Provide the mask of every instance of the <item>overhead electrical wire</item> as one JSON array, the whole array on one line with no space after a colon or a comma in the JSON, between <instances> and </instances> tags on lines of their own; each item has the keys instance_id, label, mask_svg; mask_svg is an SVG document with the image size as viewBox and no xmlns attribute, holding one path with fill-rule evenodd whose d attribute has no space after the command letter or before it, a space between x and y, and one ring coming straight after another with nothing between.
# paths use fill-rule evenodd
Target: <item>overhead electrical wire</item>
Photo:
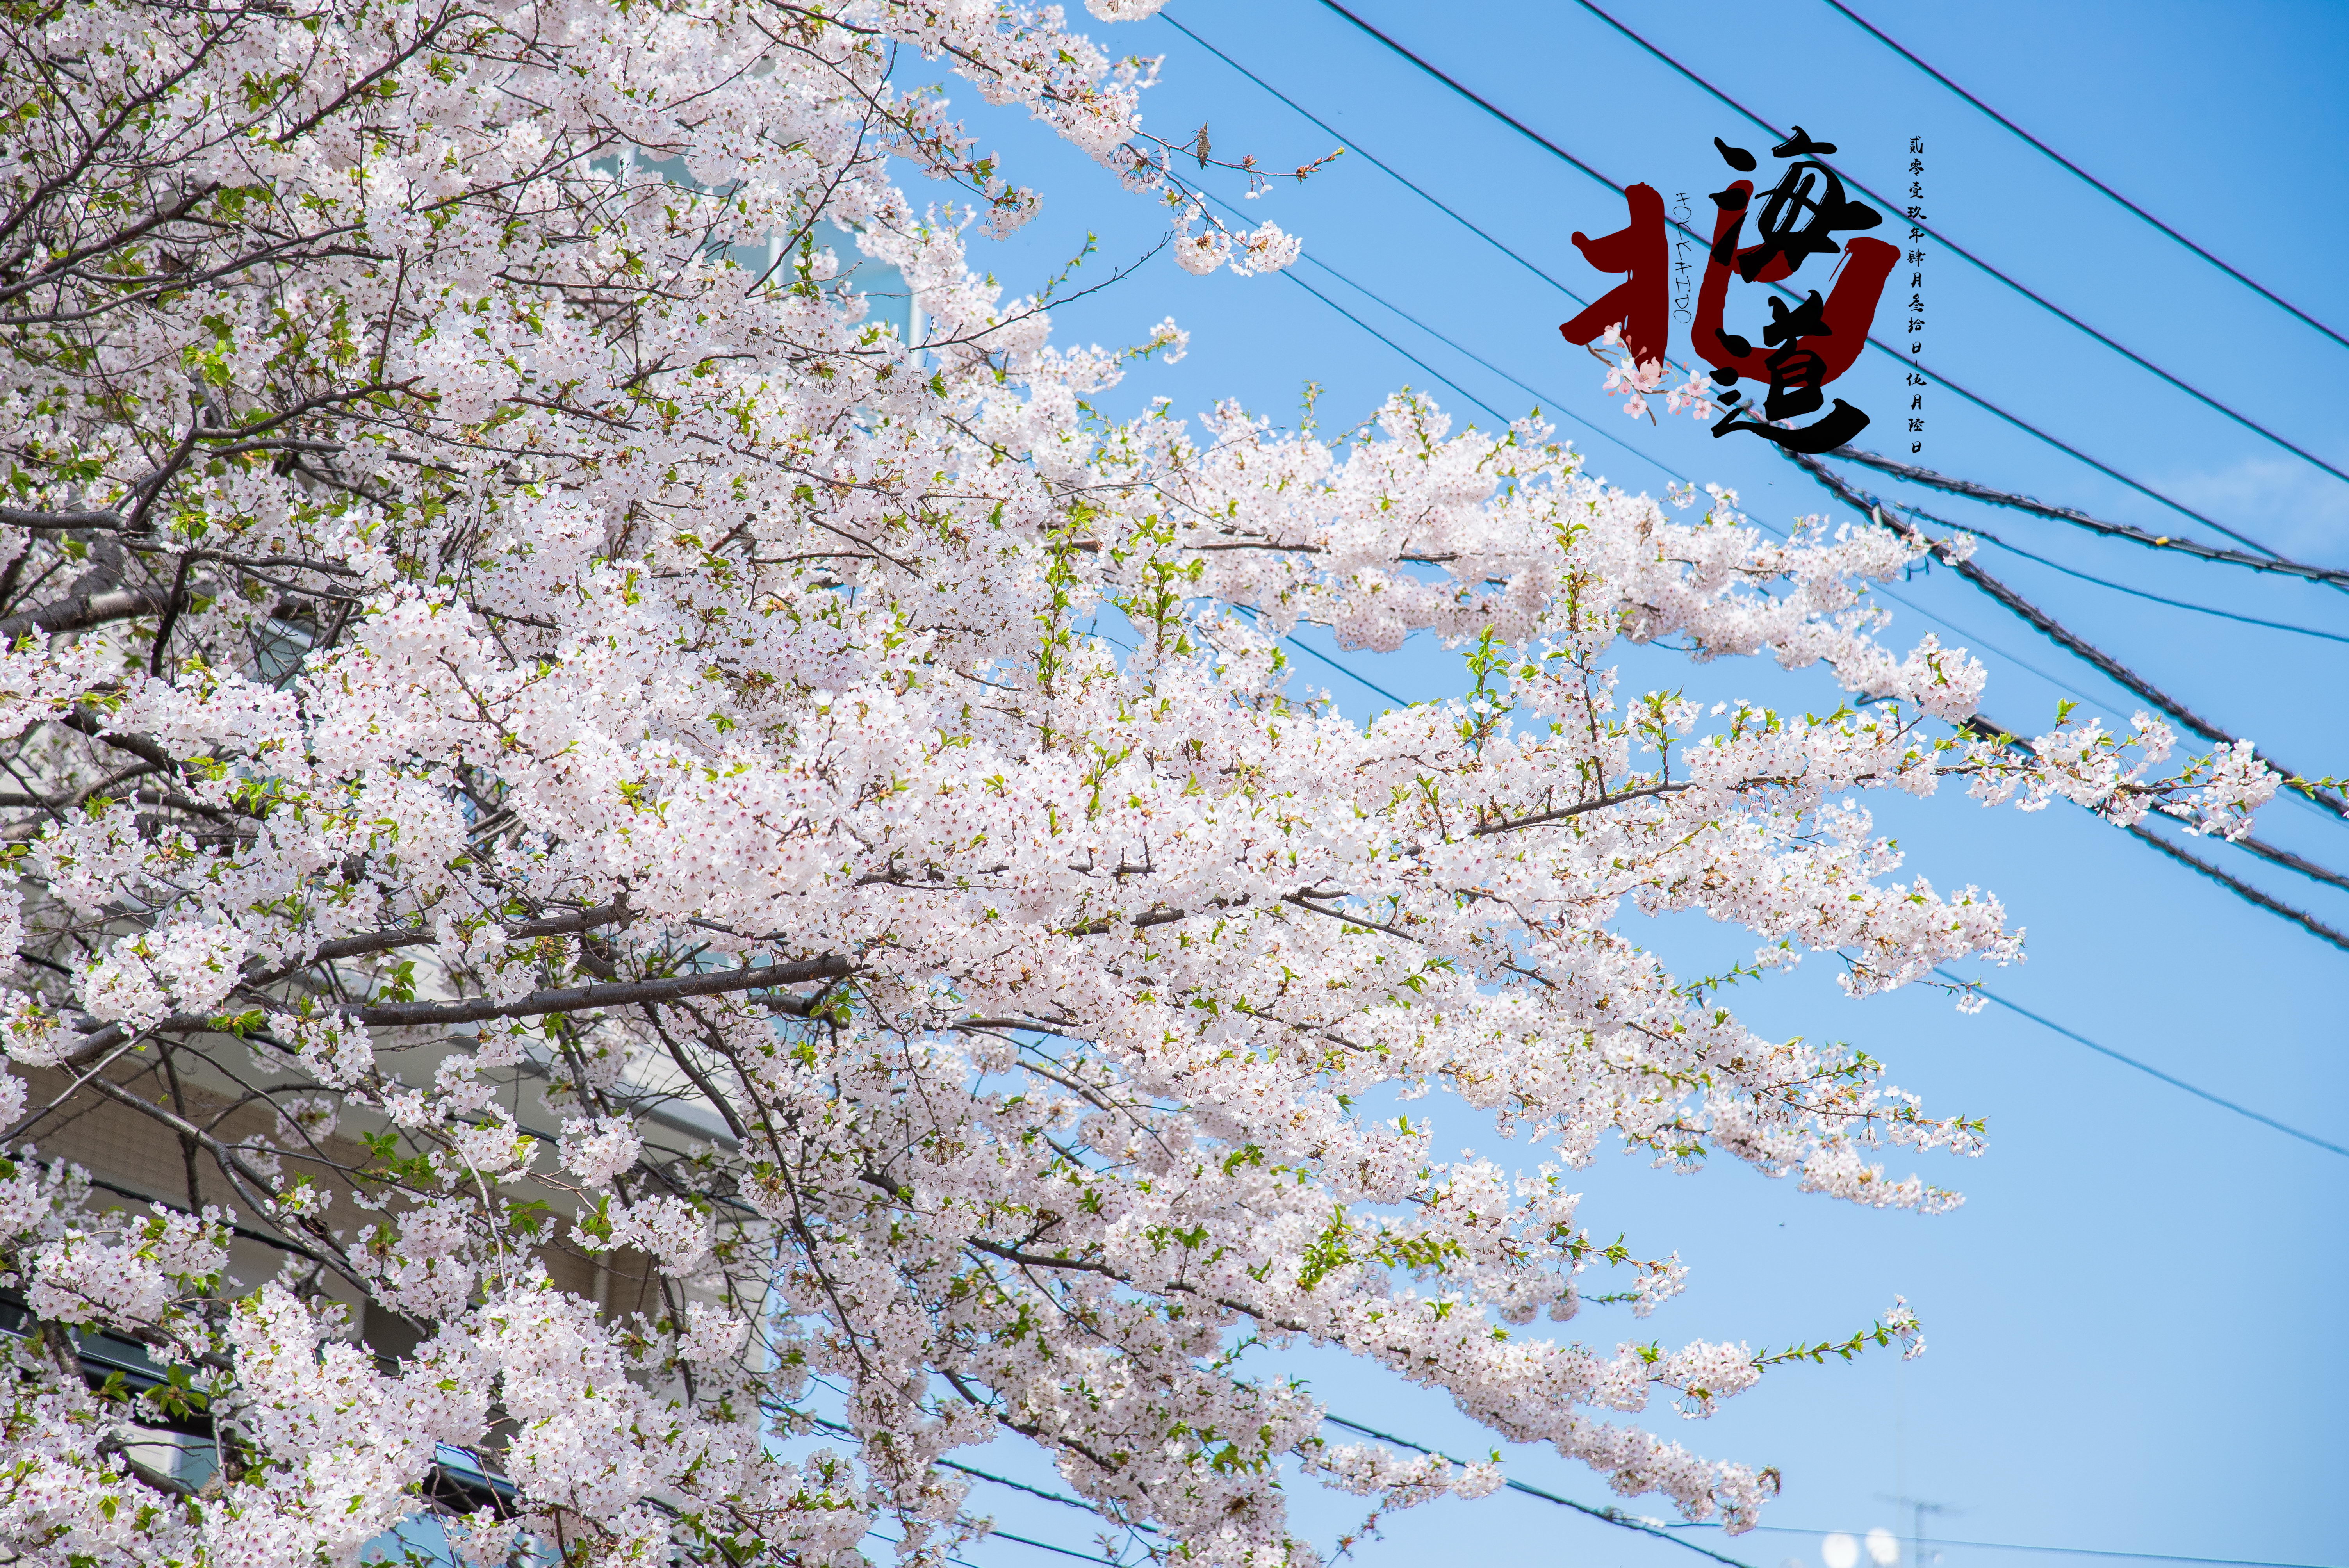
<instances>
[{"instance_id":1,"label":"overhead electrical wire","mask_svg":"<svg viewBox=\"0 0 2349 1568\"><path fill-rule=\"evenodd\" d=\"M1904 502L1899 508L1912 518L1964 532L1994 547L2075 579L2152 603L2263 628L2349 645L2349 634L2252 616L2189 601L2175 599L2083 572L2023 548L1973 525L1951 521Z\"/></svg>"},{"instance_id":2,"label":"overhead electrical wire","mask_svg":"<svg viewBox=\"0 0 2349 1568\"><path fill-rule=\"evenodd\" d=\"M2166 223L2044 143L1837 0L1824 2L1947 88L2051 160L2180 245L2343 347L2349 347L2349 338L2306 313Z\"/></svg>"},{"instance_id":3,"label":"overhead electrical wire","mask_svg":"<svg viewBox=\"0 0 2349 1568\"><path fill-rule=\"evenodd\" d=\"M2349 1147L2323 1139L2205 1089L2094 1040L2033 1010L1984 989L1974 987L1975 994L2101 1055L2106 1056L2179 1089L2324 1150L2349 1158ZM1935 973L1961 985L1965 984L1937 965Z\"/></svg>"},{"instance_id":4,"label":"overhead electrical wire","mask_svg":"<svg viewBox=\"0 0 2349 1568\"><path fill-rule=\"evenodd\" d=\"M1846 445L1826 455L1857 462L1903 480L1982 501L2069 523L2105 536L2119 538L2153 548L2187 553L2197 558L2340 586L2349 584L2349 571L2320 567L2277 557L2254 555L2209 546L2097 518L2075 509L2058 506L1957 478Z\"/></svg>"},{"instance_id":5,"label":"overhead electrical wire","mask_svg":"<svg viewBox=\"0 0 2349 1568\"><path fill-rule=\"evenodd\" d=\"M1309 656L1346 676L1360 685L1405 708L1417 706L1411 701L1371 681L1349 666L1312 647L1290 634L1281 639ZM1253 624L1261 619L1253 606L1235 603L1233 607L1247 617Z\"/></svg>"},{"instance_id":6,"label":"overhead electrical wire","mask_svg":"<svg viewBox=\"0 0 2349 1568\"><path fill-rule=\"evenodd\" d=\"M978 1542L993 1539L1005 1540L1055 1554L1075 1558L1100 1565L1103 1568L1127 1568L1115 1559L1039 1541L1006 1531L992 1529L976 1539ZM902 1538L885 1533L875 1528L866 1532L873 1538L893 1545L902 1545ZM958 1568L981 1568L965 1559L947 1554L944 1560Z\"/></svg>"},{"instance_id":7,"label":"overhead electrical wire","mask_svg":"<svg viewBox=\"0 0 2349 1568\"><path fill-rule=\"evenodd\" d=\"M1932 557L2003 605L2063 650L2188 727L2209 741L2231 748L2235 738L2095 645L2067 631L2059 621L1970 561L1936 550ZM1820 487L1855 511L1884 524L1884 502L1864 490L1856 490L1824 462L1796 450L1785 450L1785 459L1820 483ZM1938 541L1897 526L1892 531L1911 540L1938 544ZM2286 777L2297 777L2295 770L2275 768Z\"/></svg>"},{"instance_id":8,"label":"overhead electrical wire","mask_svg":"<svg viewBox=\"0 0 2349 1568\"><path fill-rule=\"evenodd\" d=\"M1936 230L1921 216L1905 220L1956 255L2143 369L2241 427L2348 484L2349 473L2195 387L2075 315ZM1783 141L1786 135L1589 0L1576 0L1578 5L1712 96ZM1863 194L1898 213L1902 208L1876 192L1855 175L1837 168L1818 154L1811 155Z\"/></svg>"},{"instance_id":9,"label":"overhead electrical wire","mask_svg":"<svg viewBox=\"0 0 2349 1568\"><path fill-rule=\"evenodd\" d=\"M1921 374L2005 423L2155 501L2262 554L2276 558L2278 552L2078 449L1998 405L1918 359L1870 334L1868 345ZM1335 0L1319 0L1320 4L1422 71L1561 160L1619 194L1624 187L1405 46ZM1667 221L1689 237L1709 246L1711 239L1668 217ZM1771 287L1790 298L1795 296L1781 284Z\"/></svg>"},{"instance_id":10,"label":"overhead electrical wire","mask_svg":"<svg viewBox=\"0 0 2349 1568\"><path fill-rule=\"evenodd\" d=\"M2226 888L2245 901L2282 917L2337 948L2349 952L2349 935L2273 897L2220 867L2191 853L2138 823L2127 825L2127 831L2159 852Z\"/></svg>"}]
</instances>

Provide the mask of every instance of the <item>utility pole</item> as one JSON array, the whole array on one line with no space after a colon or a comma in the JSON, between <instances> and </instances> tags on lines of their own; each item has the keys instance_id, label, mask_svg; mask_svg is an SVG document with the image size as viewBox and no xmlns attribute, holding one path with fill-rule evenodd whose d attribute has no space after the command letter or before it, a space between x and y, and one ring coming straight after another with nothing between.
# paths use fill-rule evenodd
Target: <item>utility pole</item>
<instances>
[{"instance_id":1,"label":"utility pole","mask_svg":"<svg viewBox=\"0 0 2349 1568\"><path fill-rule=\"evenodd\" d=\"M1878 1494L1878 1500L1912 1510L1912 1532L1910 1542L1910 1562L1913 1568L1930 1568L1930 1563L1924 1553L1925 1538L1924 1528L1925 1516L1930 1513L1938 1515L1961 1511L1940 1502L1920 1500L1906 1496Z\"/></svg>"}]
</instances>

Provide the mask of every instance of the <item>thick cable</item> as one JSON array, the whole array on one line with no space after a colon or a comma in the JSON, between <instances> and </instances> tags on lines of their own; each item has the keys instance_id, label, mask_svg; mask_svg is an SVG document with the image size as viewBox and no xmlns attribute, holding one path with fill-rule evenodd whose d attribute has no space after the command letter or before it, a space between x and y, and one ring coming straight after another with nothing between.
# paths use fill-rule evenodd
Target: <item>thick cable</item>
<instances>
[{"instance_id":1,"label":"thick cable","mask_svg":"<svg viewBox=\"0 0 2349 1568\"><path fill-rule=\"evenodd\" d=\"M2124 539L2151 548L2181 552L2205 560L2339 586L2349 585L2349 571L2319 567L2270 555L2255 555L2207 545L2095 517L2075 509L2053 505L2032 498L1999 490L1846 445L1826 455L1855 461L1907 480L1971 499L2073 524L2104 536Z\"/></svg>"},{"instance_id":2,"label":"thick cable","mask_svg":"<svg viewBox=\"0 0 2349 1568\"><path fill-rule=\"evenodd\" d=\"M2144 828L2141 824L2131 824L2128 832L2170 859L2224 886L2248 903L2276 914L2344 952L2349 952L2349 935L2281 901ZM2326 880L2337 882L2340 879L2328 875Z\"/></svg>"},{"instance_id":3,"label":"thick cable","mask_svg":"<svg viewBox=\"0 0 2349 1568\"><path fill-rule=\"evenodd\" d=\"M1903 503L1899 509L1913 518L1966 532L1996 548L2077 580L2147 602L2258 627L2349 645L2349 634L2333 633L2294 624L2279 622L2169 597L2076 570L1966 524L1956 522Z\"/></svg>"}]
</instances>

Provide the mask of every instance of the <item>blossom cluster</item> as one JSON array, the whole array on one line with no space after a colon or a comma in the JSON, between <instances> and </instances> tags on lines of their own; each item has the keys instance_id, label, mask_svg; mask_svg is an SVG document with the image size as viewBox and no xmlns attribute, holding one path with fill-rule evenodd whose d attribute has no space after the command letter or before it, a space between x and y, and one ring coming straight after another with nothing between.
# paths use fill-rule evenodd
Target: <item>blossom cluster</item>
<instances>
[{"instance_id":1,"label":"blossom cluster","mask_svg":"<svg viewBox=\"0 0 2349 1568\"><path fill-rule=\"evenodd\" d=\"M1608 397L1622 396L1624 414L1632 418L1647 418L1654 421L1648 398L1661 391L1669 415L1685 412L1702 423L1722 411L1712 399L1713 384L1703 373L1692 367L1681 383L1666 387L1670 367L1664 359L1639 360L1623 342L1621 323L1609 326L1589 350L1608 368L1600 387Z\"/></svg>"}]
</instances>

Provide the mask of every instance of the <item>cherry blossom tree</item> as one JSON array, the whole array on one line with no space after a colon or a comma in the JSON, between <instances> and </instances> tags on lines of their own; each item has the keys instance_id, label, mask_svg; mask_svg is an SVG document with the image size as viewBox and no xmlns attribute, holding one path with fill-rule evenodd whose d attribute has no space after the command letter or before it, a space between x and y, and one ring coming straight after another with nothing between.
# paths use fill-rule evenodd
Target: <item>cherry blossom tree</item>
<instances>
[{"instance_id":1,"label":"cherry blossom tree","mask_svg":"<svg viewBox=\"0 0 2349 1568\"><path fill-rule=\"evenodd\" d=\"M1764 537L1721 490L1653 500L1599 486L1537 419L1480 431L1405 396L1334 440L1224 408L1107 421L1087 403L1182 333L1116 352L1051 342L1046 298L1009 297L966 262L967 229L1008 232L1036 207L920 77L1036 116L1156 203L1185 269L1277 270L1297 241L1216 224L1200 201L1211 150L1142 130L1151 61L1115 57L1027 0L12 0L5 12L0 258L5 989L0 1279L20 1305L1 1443L0 1540L42 1564L336 1563L430 1502L452 1449L502 1479L501 1503L450 1525L470 1560L849 1563L877 1523L929 1563L984 1527L953 1452L1025 1441L1137 1549L1219 1564L1314 1563L1284 1489L1325 1484L1380 1508L1496 1485L1495 1470L1332 1439L1278 1347L1336 1346L1694 1519L1753 1524L1771 1473L1651 1431L1642 1411L1703 1417L1779 1359L1741 1345L1564 1337L1587 1286L1642 1319L1683 1284L1668 1243L1606 1245L1578 1211L1572 1172L1619 1145L1683 1166L1718 1152L1844 1202L1933 1211L1955 1196L1882 1161L1979 1147L1979 1125L1926 1111L1860 1054L1766 1040L1618 929L1625 913L1697 910L1752 932L1763 967L1829 954L1858 995L2018 950L1994 898L1906 879L1859 801L1870 789L2175 815L2236 834L2277 780L2235 751L2169 764L2167 732L2065 724L2025 745L1971 722L1983 672L1959 650L1889 645L1867 592L1920 548L1882 530ZM1465 650L1471 691L1363 720L1297 680L1282 639L1303 622L1377 651L1424 632ZM1808 718L1619 689L1609 650L1656 640L1824 669L1851 702ZM186 1180L132 1202L57 1152L98 1111L147 1126ZM91 1377L74 1336L106 1331L163 1370L144 1390ZM868 258L907 280L919 329L884 324L842 271ZM648 1305L623 1312L575 1283L626 1254L647 1260ZM1441 1158L1421 1098L1526 1158ZM1904 1307L1844 1346L1920 1341ZM159 1460L154 1431L194 1434L204 1466ZM1151 0L1089 0L1102 23L1148 15Z\"/></svg>"}]
</instances>

